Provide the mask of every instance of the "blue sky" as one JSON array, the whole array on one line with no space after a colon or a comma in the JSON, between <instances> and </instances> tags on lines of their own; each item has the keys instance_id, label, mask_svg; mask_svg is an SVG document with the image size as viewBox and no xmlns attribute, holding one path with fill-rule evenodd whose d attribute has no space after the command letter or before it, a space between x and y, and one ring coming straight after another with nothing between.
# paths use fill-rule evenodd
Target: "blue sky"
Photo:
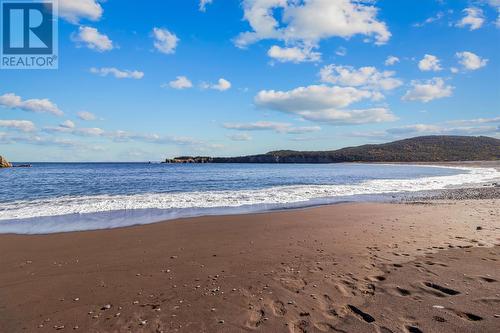
<instances>
[{"instance_id":1,"label":"blue sky","mask_svg":"<svg viewBox=\"0 0 500 333\"><path fill-rule=\"evenodd\" d=\"M133 1L59 0L59 70L0 70L0 153L14 161L154 161L183 154L227 156L259 153L278 149L321 150L368 143L376 143L420 135L437 134L486 135L500 138L500 0L404 0L355 1L349 0L221 0Z\"/></svg>"}]
</instances>

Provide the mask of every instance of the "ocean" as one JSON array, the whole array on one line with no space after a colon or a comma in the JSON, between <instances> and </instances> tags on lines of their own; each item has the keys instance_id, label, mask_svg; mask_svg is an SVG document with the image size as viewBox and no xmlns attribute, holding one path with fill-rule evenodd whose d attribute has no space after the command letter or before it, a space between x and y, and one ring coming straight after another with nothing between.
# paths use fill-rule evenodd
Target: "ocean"
<instances>
[{"instance_id":1,"label":"ocean","mask_svg":"<svg viewBox=\"0 0 500 333\"><path fill-rule=\"evenodd\" d=\"M34 163L31 168L0 169L0 233L37 234L103 229L150 223L171 219L207 215L236 214L305 207L349 201L377 201L390 200L395 195L435 190L466 184L475 184L500 178L500 172L490 168L476 168L375 164L212 164L157 164L135 163Z\"/></svg>"}]
</instances>

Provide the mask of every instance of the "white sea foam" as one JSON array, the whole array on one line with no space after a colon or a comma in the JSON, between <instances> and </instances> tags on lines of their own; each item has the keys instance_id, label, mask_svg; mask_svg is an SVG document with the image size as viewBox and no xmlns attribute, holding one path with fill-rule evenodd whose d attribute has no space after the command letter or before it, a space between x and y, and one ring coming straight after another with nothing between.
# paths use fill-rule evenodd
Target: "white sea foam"
<instances>
[{"instance_id":1,"label":"white sea foam","mask_svg":"<svg viewBox=\"0 0 500 333\"><path fill-rule=\"evenodd\" d=\"M284 186L252 190L191 192L120 195L70 196L30 201L17 201L0 204L0 233L37 234L110 228L142 224L182 217L190 217L203 215L232 214L264 211L275 209L292 208L331 203L346 200L354 200L368 196L407 192L436 190L466 184L474 184L500 179L500 172L492 168L454 168L464 170L462 174L447 176L439 176L411 179L383 179L366 181L358 184L338 185Z\"/></svg>"}]
</instances>

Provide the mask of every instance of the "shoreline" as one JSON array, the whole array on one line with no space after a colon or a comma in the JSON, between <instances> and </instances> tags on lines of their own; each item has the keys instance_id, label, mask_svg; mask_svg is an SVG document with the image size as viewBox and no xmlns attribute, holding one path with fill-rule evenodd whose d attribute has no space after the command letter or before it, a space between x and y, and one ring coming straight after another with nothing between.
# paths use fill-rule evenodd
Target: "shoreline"
<instances>
[{"instance_id":1,"label":"shoreline","mask_svg":"<svg viewBox=\"0 0 500 333\"><path fill-rule=\"evenodd\" d=\"M385 200L373 201L375 200L345 200L336 202L286 208L280 208L257 211L252 211L240 213L214 214L206 214L182 217L178 217L152 222L142 223L98 229L92 229L43 233L0 233L0 236L4 235L11 236L41 236L104 231L109 231L123 229L141 227L156 224L187 221L208 217L215 218L236 218L240 216L251 216L257 218L262 215L275 213L296 212L312 210L320 208L341 205L372 204L391 204L395 205L402 204L440 203L445 201L449 202L471 200L500 200L500 186L488 183L488 185L477 184L477 187L462 187L428 191L387 193Z\"/></svg>"},{"instance_id":2,"label":"shoreline","mask_svg":"<svg viewBox=\"0 0 500 333\"><path fill-rule=\"evenodd\" d=\"M500 301L498 263L500 256L500 200L477 200L431 201L424 205L417 203L349 203L297 210L244 215L199 217L125 228L44 235L0 235L0 265L5 268L0 273L0 325L10 332L31 331L39 332L66 331L100 332L193 332L328 332L334 330L353 332L416 332L411 326L422 331L459 332L477 331L493 333L499 321L492 305Z\"/></svg>"},{"instance_id":3,"label":"shoreline","mask_svg":"<svg viewBox=\"0 0 500 333\"><path fill-rule=\"evenodd\" d=\"M446 189L424 189L412 192L406 182L418 182L422 179L394 180L407 188L400 188L398 192L391 188L391 184L384 185L385 180L378 180L378 186L389 186L384 193L377 192L357 193L360 184L348 185L317 185L301 190L293 190L294 186L284 187L285 193L275 193L281 197L273 202L259 202L243 204L233 206L231 202L231 194L226 194L222 191L219 199L229 201L228 206L172 208L161 208L163 197L159 194L149 194L135 195L147 206L150 199L158 202L160 208L141 208L93 211L84 211L89 208L81 205L78 201L65 203L74 206L65 214L31 216L27 213L29 217L18 217L14 219L4 219L0 221L0 234L30 234L37 235L95 230L106 230L158 223L162 223L179 219L186 219L204 216L227 216L251 214L263 214L272 212L315 208L347 202L406 202L414 200L427 200L426 197L438 198L443 194L467 188L466 193L475 192L475 197L467 196L463 198L499 198L498 190L490 190L487 195L483 195L487 190L482 188L499 186L500 178L494 178L472 184L466 182L460 185L452 183L458 179L450 180ZM421 167L439 167L465 170L484 169L492 169L500 171L500 161L494 162L474 162L473 166L461 164L447 165L417 165ZM345 187L344 192L354 192L354 194L346 195L336 194L332 196L320 197L326 191L336 192L337 186ZM258 196L271 195L259 192L277 192L282 187L276 187L269 189L248 191L247 195L251 196L254 191ZM287 188L296 197L304 196L302 201L281 202L287 194ZM456 176L436 176L424 178L429 183L421 186L434 187L432 178L440 179L458 177ZM199 193L199 199L212 200L203 193ZM36 215L44 211L43 207L36 207ZM371 181L367 181L365 186L374 186ZM102 200L117 201L105 196ZM411 168L416 164L402 164ZM23 209L16 208L21 214ZM106 221L105 226L99 221ZM127 201L134 199L130 196ZM26 209L34 209L27 206ZM447 198L453 199L452 195ZM185 200L180 198L174 200ZM170 205L166 200L165 204ZM142 203L137 206L142 207ZM473 190L478 188L482 190Z\"/></svg>"}]
</instances>

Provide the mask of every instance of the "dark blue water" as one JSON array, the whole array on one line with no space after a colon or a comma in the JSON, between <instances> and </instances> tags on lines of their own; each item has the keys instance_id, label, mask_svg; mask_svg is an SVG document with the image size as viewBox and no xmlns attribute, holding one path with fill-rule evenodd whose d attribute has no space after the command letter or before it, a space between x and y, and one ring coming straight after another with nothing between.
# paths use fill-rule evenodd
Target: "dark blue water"
<instances>
[{"instance_id":1,"label":"dark blue water","mask_svg":"<svg viewBox=\"0 0 500 333\"><path fill-rule=\"evenodd\" d=\"M306 165L260 164L181 164L107 163L35 163L32 168L4 169L0 174L0 180L9 186L0 186L0 203L19 200L32 200L62 196L119 195L181 192L261 189L279 186L300 185L331 185L354 184L369 180L380 179L409 179L438 176L458 175L464 171L452 169L387 165L349 164Z\"/></svg>"}]
</instances>

